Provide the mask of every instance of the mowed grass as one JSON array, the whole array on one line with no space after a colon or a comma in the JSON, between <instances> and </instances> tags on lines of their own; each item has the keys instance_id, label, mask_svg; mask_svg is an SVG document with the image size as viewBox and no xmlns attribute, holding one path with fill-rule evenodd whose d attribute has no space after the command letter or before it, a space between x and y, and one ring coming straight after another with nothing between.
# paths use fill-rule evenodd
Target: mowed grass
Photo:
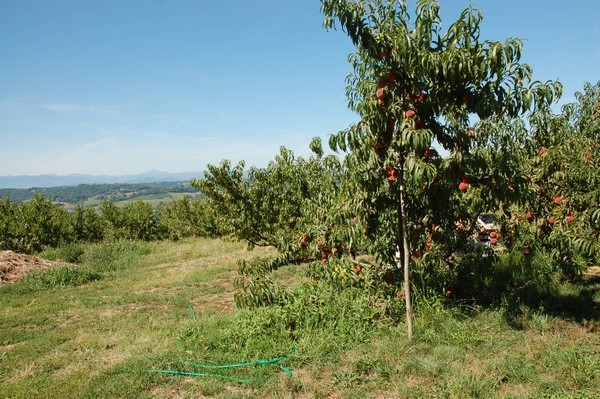
<instances>
[{"instance_id":1,"label":"mowed grass","mask_svg":"<svg viewBox=\"0 0 600 399\"><path fill-rule=\"evenodd\" d=\"M233 309L232 281L237 260L257 256L261 251L249 253L242 244L216 240L195 240L175 244L169 243L145 244L150 246L150 254L140 256L127 267L123 267L104 278L81 286L52 288L21 292L16 285L0 287L0 397L20 398L47 397L138 397L151 396L153 376L143 371L172 358L180 352L177 340L178 334L190 315L189 303L199 313L231 313Z\"/></svg>"},{"instance_id":2,"label":"mowed grass","mask_svg":"<svg viewBox=\"0 0 600 399\"><path fill-rule=\"evenodd\" d=\"M597 314L590 311L588 319L572 319L563 313L540 310L521 311L518 327L503 308L485 310L460 307L441 301L418 306L414 341L408 343L403 322L381 320L365 327L357 323L369 305L359 297L339 297L334 293L307 292L304 308L316 313L293 334L286 322L290 309L269 308L253 312L236 310L233 299L237 260L273 254L271 249L246 250L243 244L221 240L195 239L174 243L166 242L126 246L121 255L104 261L113 266L102 266L103 256L82 255L84 267L100 270L99 277L82 285L36 286L35 279L0 288L0 398L209 398L600 398L600 343ZM276 364L207 371L214 374L250 380L247 384L221 378L151 373L147 370L178 370L208 372L178 363L178 359L216 365L271 359L281 355L288 356L280 363L293 371L292 379ZM296 285L306 281L302 264L280 269L275 279ZM580 287L569 287L569 295L593 291L591 309L599 309L598 282L589 281ZM102 244L85 248L88 254L104 254Z\"/></svg>"}]
</instances>

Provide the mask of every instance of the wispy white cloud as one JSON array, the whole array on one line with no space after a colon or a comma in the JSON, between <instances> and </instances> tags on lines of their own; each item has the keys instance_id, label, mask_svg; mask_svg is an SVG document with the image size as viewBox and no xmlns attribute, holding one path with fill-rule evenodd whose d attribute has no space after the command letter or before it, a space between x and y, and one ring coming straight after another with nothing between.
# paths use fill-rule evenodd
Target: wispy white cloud
<instances>
[{"instance_id":1,"label":"wispy white cloud","mask_svg":"<svg viewBox=\"0 0 600 399\"><path fill-rule=\"evenodd\" d=\"M41 107L48 110L56 112L68 112L85 110L86 108L73 104L61 103L45 103L47 104L42 104Z\"/></svg>"}]
</instances>

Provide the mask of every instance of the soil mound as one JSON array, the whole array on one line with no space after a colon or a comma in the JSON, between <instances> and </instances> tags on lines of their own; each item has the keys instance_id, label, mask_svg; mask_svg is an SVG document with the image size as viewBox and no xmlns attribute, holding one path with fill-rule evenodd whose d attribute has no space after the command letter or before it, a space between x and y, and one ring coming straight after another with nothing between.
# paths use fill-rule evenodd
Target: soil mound
<instances>
[{"instance_id":1,"label":"soil mound","mask_svg":"<svg viewBox=\"0 0 600 399\"><path fill-rule=\"evenodd\" d=\"M22 255L11 251L0 251L0 284L17 282L25 275L36 270L48 269L57 263L51 261L45 260L39 257Z\"/></svg>"}]
</instances>

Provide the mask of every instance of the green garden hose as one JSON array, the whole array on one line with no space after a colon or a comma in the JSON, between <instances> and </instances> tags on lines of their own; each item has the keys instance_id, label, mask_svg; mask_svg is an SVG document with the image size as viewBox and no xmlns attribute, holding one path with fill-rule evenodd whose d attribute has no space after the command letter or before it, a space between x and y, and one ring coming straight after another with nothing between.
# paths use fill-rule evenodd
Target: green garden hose
<instances>
[{"instance_id":1,"label":"green garden hose","mask_svg":"<svg viewBox=\"0 0 600 399\"><path fill-rule=\"evenodd\" d=\"M179 363L202 369L224 369L266 365L275 364L291 378L293 375L290 369L278 363L282 361L295 352L295 348L292 348L290 352L286 355L267 360L258 360L251 362L249 362L221 365L208 365L200 364L180 359ZM218 378L245 383L249 383L250 380L217 374L196 372L191 372L179 370L146 370L150 373L159 373L177 375L208 377ZM191 303L189 304L190 314L191 312L190 319L197 315ZM179 339L178 341L182 346L183 344Z\"/></svg>"},{"instance_id":2,"label":"green garden hose","mask_svg":"<svg viewBox=\"0 0 600 399\"><path fill-rule=\"evenodd\" d=\"M293 349L286 355L267 360L256 360L258 361L221 365L205 365L179 359L179 363L203 369L222 369L264 365L277 364L281 370L285 372L291 378L293 375L290 369L278 363L286 359L287 357L295 352L295 348L291 348ZM207 373L191 372L176 370L147 370L151 373L160 373L176 375L196 376L220 378L238 382L249 383L250 380L232 377L224 375Z\"/></svg>"}]
</instances>

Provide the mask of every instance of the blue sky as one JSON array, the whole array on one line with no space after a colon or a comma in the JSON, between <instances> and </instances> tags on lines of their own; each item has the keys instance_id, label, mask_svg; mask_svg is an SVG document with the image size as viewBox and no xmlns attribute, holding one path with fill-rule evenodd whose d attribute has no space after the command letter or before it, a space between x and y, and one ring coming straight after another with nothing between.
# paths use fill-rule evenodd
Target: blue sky
<instances>
[{"instance_id":1,"label":"blue sky","mask_svg":"<svg viewBox=\"0 0 600 399\"><path fill-rule=\"evenodd\" d=\"M350 41L342 31L325 31L317 0L97 0L0 0L0 175L85 173L122 175L152 170L175 172L204 170L207 163L218 163L223 159L246 160L248 165L265 166L283 144L299 155L308 155L308 145L312 137L319 136L326 140L328 135L342 129L358 119L345 106L345 77L351 69L346 57L353 49ZM600 0L576 0L569 2L554 0L472 0L472 4L483 11L483 39L526 38L522 59L533 67L535 80L559 79L566 89L561 103L570 102L586 81L595 82L600 79ZM441 0L444 22L448 25L470 1L466 0Z\"/></svg>"}]
</instances>

